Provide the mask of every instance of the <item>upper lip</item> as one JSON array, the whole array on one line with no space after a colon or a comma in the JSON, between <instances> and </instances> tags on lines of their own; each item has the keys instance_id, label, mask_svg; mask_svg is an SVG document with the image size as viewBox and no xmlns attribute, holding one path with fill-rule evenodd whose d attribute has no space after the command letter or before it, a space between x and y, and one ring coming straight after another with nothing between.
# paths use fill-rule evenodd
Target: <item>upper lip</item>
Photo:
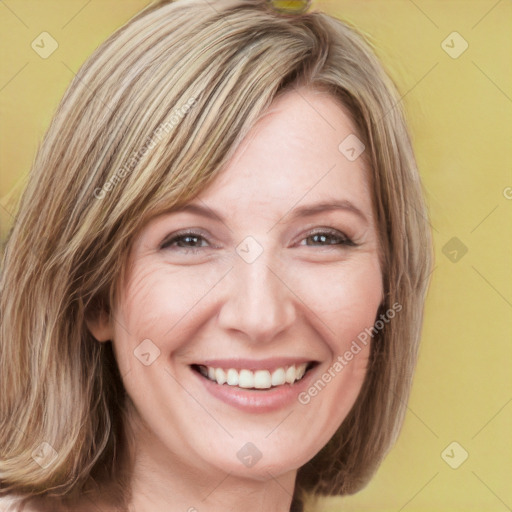
<instances>
[{"instance_id":1,"label":"upper lip","mask_svg":"<svg viewBox=\"0 0 512 512\"><path fill-rule=\"evenodd\" d=\"M288 367L294 365L298 365L306 363L312 363L316 362L315 360L310 358L290 357L276 357L278 358L256 359L241 358L223 359L210 359L195 363L196 366L206 366L214 368L221 368L226 370L231 369L245 369L254 371L259 370L267 370L271 371L283 367Z\"/></svg>"}]
</instances>

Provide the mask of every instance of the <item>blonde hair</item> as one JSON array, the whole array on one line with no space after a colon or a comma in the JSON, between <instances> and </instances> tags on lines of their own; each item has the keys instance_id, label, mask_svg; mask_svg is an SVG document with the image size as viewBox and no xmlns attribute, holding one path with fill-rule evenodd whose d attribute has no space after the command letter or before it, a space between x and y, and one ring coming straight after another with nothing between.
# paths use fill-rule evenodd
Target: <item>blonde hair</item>
<instances>
[{"instance_id":1,"label":"blonde hair","mask_svg":"<svg viewBox=\"0 0 512 512\"><path fill-rule=\"evenodd\" d=\"M329 92L349 112L363 141L381 247L386 311L396 302L403 306L400 314L373 338L368 373L356 403L330 443L298 472L294 503L298 506L303 494L351 494L365 485L396 438L402 422L415 365L431 258L431 240L419 177L398 93L370 48L352 27L319 11L289 17L270 10L263 0L217 0L211 8L198 0L154 3L117 31L84 63L62 100L37 155L3 257L0 304L0 494L15 493L29 496L80 495L99 478L127 486L130 475L122 473L126 448L122 419L126 397L110 343L97 343L87 329L85 320L114 304L118 283L122 282L132 239L149 218L189 201L215 179L244 138L278 94L302 86ZM59 454L48 468L41 467L32 455L40 443L47 443Z\"/></svg>"}]
</instances>

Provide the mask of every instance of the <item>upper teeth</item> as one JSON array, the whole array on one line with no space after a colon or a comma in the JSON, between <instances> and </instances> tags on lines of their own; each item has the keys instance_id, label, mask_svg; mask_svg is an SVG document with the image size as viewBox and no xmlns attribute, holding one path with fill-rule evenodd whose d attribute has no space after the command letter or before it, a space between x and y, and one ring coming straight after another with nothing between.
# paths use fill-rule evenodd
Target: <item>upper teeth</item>
<instances>
[{"instance_id":1,"label":"upper teeth","mask_svg":"<svg viewBox=\"0 0 512 512\"><path fill-rule=\"evenodd\" d=\"M231 368L227 370L207 366L199 365L199 371L207 378L221 385L226 384L230 386L237 386L243 388L267 389L273 386L285 385L285 383L292 384L304 376L308 362L301 364L278 368L271 372L268 370L259 370L253 371L245 369L238 370Z\"/></svg>"}]
</instances>

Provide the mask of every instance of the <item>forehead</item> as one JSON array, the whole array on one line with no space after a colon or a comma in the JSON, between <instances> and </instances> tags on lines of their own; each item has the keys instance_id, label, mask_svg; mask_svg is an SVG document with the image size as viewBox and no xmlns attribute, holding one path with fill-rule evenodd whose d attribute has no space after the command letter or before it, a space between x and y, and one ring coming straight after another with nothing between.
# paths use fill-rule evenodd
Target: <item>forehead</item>
<instances>
[{"instance_id":1,"label":"forehead","mask_svg":"<svg viewBox=\"0 0 512 512\"><path fill-rule=\"evenodd\" d=\"M340 145L348 136L356 136L354 125L348 114L337 99L326 93L307 89L288 91L276 100L249 133L228 164L212 183L198 197L208 203L213 202L243 210L243 202L252 207L259 205L269 207L278 203L292 204L300 200L356 198L362 208L372 208L368 185L368 173L362 156L352 161L348 159L340 149Z\"/></svg>"}]
</instances>

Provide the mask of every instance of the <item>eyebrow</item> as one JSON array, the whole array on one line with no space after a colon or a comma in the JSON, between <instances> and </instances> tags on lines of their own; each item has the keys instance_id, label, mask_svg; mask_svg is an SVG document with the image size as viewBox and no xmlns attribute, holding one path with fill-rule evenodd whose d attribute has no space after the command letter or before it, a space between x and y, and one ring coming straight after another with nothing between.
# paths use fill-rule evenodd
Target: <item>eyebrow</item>
<instances>
[{"instance_id":1,"label":"eyebrow","mask_svg":"<svg viewBox=\"0 0 512 512\"><path fill-rule=\"evenodd\" d=\"M339 210L345 211L354 214L367 224L369 222L367 217L359 207L355 206L350 200L335 200L331 201L323 201L295 208L288 211L279 219L278 223L288 216L290 221L300 218L310 217L320 213ZM199 215L226 223L226 220L223 215L211 208L194 203L188 203L177 208L172 209L167 213L174 213L187 212L194 213Z\"/></svg>"},{"instance_id":2,"label":"eyebrow","mask_svg":"<svg viewBox=\"0 0 512 512\"><path fill-rule=\"evenodd\" d=\"M368 224L368 219L361 209L357 207L351 202L347 200L336 200L334 201L324 201L300 207L286 213L282 218L290 215L290 219L293 220L299 218L312 216L323 212L340 210L355 214L362 220Z\"/></svg>"}]
</instances>

